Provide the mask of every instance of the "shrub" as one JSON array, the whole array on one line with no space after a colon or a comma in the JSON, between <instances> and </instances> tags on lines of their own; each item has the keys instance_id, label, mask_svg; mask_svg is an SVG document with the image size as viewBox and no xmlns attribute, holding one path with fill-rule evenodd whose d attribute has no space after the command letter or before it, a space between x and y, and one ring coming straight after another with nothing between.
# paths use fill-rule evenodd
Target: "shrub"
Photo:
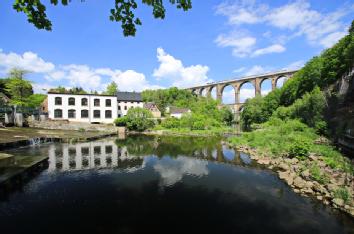
<instances>
[{"instance_id":1,"label":"shrub","mask_svg":"<svg viewBox=\"0 0 354 234\"><path fill-rule=\"evenodd\" d=\"M309 154L310 146L309 142L306 141L301 139L296 139L290 146L288 152L289 157L291 158L295 157L302 160L306 158Z\"/></svg>"},{"instance_id":2,"label":"shrub","mask_svg":"<svg viewBox=\"0 0 354 234\"><path fill-rule=\"evenodd\" d=\"M197 122L193 122L191 129L194 130L203 130L205 129L205 125L203 124L206 124L202 121L195 121Z\"/></svg>"},{"instance_id":3,"label":"shrub","mask_svg":"<svg viewBox=\"0 0 354 234\"><path fill-rule=\"evenodd\" d=\"M168 118L166 119L161 123L162 127L169 129L176 128L180 128L180 120L176 118Z\"/></svg>"},{"instance_id":4,"label":"shrub","mask_svg":"<svg viewBox=\"0 0 354 234\"><path fill-rule=\"evenodd\" d=\"M118 126L126 126L129 130L142 131L147 130L145 129L152 128L155 124L155 122L153 121L151 112L143 108L138 107L136 108L129 109L127 115L123 117L115 119L114 123Z\"/></svg>"},{"instance_id":5,"label":"shrub","mask_svg":"<svg viewBox=\"0 0 354 234\"><path fill-rule=\"evenodd\" d=\"M114 120L115 125L118 126L126 126L127 124L127 118L125 117L120 117L122 118L118 118Z\"/></svg>"},{"instance_id":6,"label":"shrub","mask_svg":"<svg viewBox=\"0 0 354 234\"><path fill-rule=\"evenodd\" d=\"M334 196L335 198L339 198L343 200L346 204L347 203L351 200L351 195L350 193L346 188L342 187L343 188L339 188L334 191Z\"/></svg>"},{"instance_id":7,"label":"shrub","mask_svg":"<svg viewBox=\"0 0 354 234\"><path fill-rule=\"evenodd\" d=\"M129 109L126 116L126 125L129 130L143 131L149 128L150 128L154 127L155 123L152 118L154 118L153 117L150 111L146 109L138 107L130 109Z\"/></svg>"},{"instance_id":8,"label":"shrub","mask_svg":"<svg viewBox=\"0 0 354 234\"><path fill-rule=\"evenodd\" d=\"M310 173L312 178L322 184L325 184L329 182L329 179L327 175L322 172L318 165L315 164L310 167Z\"/></svg>"}]
</instances>

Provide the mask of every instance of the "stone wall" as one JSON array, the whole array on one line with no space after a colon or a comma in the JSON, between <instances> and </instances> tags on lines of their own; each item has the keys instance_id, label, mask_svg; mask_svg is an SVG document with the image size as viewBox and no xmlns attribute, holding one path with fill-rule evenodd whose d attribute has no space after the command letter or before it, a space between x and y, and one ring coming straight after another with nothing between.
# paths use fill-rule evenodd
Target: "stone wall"
<instances>
[{"instance_id":1,"label":"stone wall","mask_svg":"<svg viewBox=\"0 0 354 234\"><path fill-rule=\"evenodd\" d=\"M46 129L50 129L71 130L80 130L84 129L86 131L100 131L115 132L117 131L117 127L112 124L94 124L77 122L73 122L65 121L66 120L60 121L47 120L45 121L29 121L29 125L30 127Z\"/></svg>"}]
</instances>

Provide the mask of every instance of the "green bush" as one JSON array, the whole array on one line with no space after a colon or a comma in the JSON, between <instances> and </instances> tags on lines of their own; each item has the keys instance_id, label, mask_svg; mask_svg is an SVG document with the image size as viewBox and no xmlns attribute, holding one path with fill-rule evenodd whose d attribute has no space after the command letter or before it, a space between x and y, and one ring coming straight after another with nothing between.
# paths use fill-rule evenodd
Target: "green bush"
<instances>
[{"instance_id":1,"label":"green bush","mask_svg":"<svg viewBox=\"0 0 354 234\"><path fill-rule=\"evenodd\" d=\"M310 146L309 142L308 142L304 140L298 139L291 143L291 144L288 151L288 156L291 158L295 157L302 160L306 158L309 154Z\"/></svg>"},{"instance_id":2,"label":"green bush","mask_svg":"<svg viewBox=\"0 0 354 234\"><path fill-rule=\"evenodd\" d=\"M205 128L205 122L201 121L197 121L193 122L191 129L194 130L204 130Z\"/></svg>"},{"instance_id":3,"label":"green bush","mask_svg":"<svg viewBox=\"0 0 354 234\"><path fill-rule=\"evenodd\" d=\"M139 131L143 131L149 128L150 128L154 127L155 123L152 118L153 118L151 112L143 108L137 107L128 110L127 115L121 118L117 118L114 122L117 126L125 126L130 130Z\"/></svg>"},{"instance_id":4,"label":"green bush","mask_svg":"<svg viewBox=\"0 0 354 234\"><path fill-rule=\"evenodd\" d=\"M122 117L115 119L114 122L116 126L126 126L127 124L127 118L125 117Z\"/></svg>"},{"instance_id":5,"label":"green bush","mask_svg":"<svg viewBox=\"0 0 354 234\"><path fill-rule=\"evenodd\" d=\"M164 120L161 124L161 126L168 129L179 128L180 128L180 120L176 118L168 118Z\"/></svg>"}]
</instances>

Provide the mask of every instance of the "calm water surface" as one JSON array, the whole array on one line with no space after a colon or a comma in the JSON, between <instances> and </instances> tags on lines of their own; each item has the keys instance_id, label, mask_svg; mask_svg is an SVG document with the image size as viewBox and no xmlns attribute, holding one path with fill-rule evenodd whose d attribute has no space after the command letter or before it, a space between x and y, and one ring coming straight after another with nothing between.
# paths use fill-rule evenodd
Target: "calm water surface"
<instances>
[{"instance_id":1,"label":"calm water surface","mask_svg":"<svg viewBox=\"0 0 354 234\"><path fill-rule=\"evenodd\" d=\"M303 233L353 233L354 221L346 215L326 207L312 199L302 197L294 193L271 171L263 169L250 160L248 156L221 145L219 138L157 137L135 136L121 140L112 138L93 142L73 144L50 144L13 150L12 153L28 157L32 155L49 155L49 167L10 192L2 191L0 202L0 233L115 233Z\"/></svg>"}]
</instances>

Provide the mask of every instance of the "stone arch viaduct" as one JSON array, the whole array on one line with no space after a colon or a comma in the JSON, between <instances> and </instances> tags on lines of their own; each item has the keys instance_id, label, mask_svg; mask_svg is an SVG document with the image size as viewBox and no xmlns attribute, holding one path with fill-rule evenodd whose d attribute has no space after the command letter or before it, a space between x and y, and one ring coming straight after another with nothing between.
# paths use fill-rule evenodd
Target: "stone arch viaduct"
<instances>
[{"instance_id":1,"label":"stone arch viaduct","mask_svg":"<svg viewBox=\"0 0 354 234\"><path fill-rule=\"evenodd\" d=\"M222 102L222 97L225 87L230 86L234 88L235 94L235 104L228 104L235 112L239 112L241 110L244 103L240 103L240 91L243 85L250 82L253 86L255 91L255 95L261 94L261 87L262 83L266 80L271 80L272 90L276 89L277 81L281 78L285 78L285 81L291 78L298 70L280 70L282 71L271 72L259 75L248 76L236 79L226 80L217 82L209 83L203 85L187 88L187 89L198 95L202 95L203 92L206 91L206 95L210 97L213 89L216 88L216 98Z\"/></svg>"}]
</instances>

